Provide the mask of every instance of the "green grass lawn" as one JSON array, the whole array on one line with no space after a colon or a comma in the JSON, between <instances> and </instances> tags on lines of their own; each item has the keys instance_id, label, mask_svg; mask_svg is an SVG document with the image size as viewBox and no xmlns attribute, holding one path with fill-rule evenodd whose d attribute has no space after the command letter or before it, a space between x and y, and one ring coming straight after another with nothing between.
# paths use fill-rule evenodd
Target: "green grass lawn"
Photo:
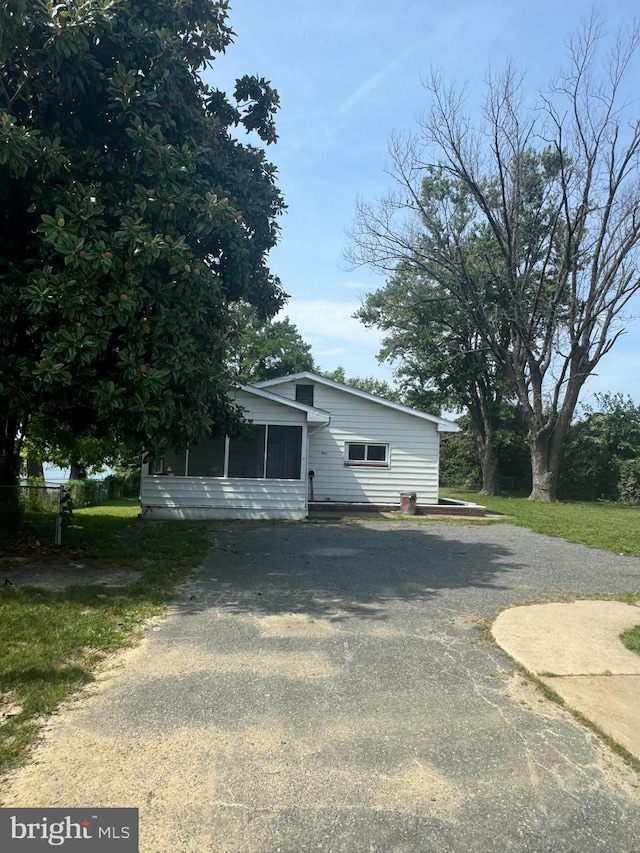
<instances>
[{"instance_id":1,"label":"green grass lawn","mask_svg":"<svg viewBox=\"0 0 640 853\"><path fill-rule=\"evenodd\" d=\"M488 497L466 489L441 489L441 496L471 501L485 505L490 512L502 515L505 522L522 526L535 532L558 537L577 543L627 556L640 557L640 507L612 503L566 502L543 503L529 500L524 497Z\"/></svg>"},{"instance_id":2,"label":"green grass lawn","mask_svg":"<svg viewBox=\"0 0 640 853\"><path fill-rule=\"evenodd\" d=\"M70 563L97 569L138 569L139 579L126 588L109 588L102 586L77 586L58 592L20 586L0 586L0 772L18 764L39 732L39 718L54 711L62 700L92 679L95 665L109 653L131 644L139 633L146 620L162 612L177 583L191 576L206 554L209 545L206 522L142 522L137 519L138 503L132 499L122 499L106 506L87 508L74 512L71 529L67 531L67 546L60 550L47 549L28 560L39 565ZM10 564L15 554L0 560L0 568L11 578Z\"/></svg>"}]
</instances>

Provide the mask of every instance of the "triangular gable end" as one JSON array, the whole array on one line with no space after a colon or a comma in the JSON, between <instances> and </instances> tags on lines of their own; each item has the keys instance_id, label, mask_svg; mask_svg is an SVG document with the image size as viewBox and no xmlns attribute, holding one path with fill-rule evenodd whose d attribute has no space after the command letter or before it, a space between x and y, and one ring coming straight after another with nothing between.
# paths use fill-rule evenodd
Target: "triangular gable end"
<instances>
[{"instance_id":1,"label":"triangular gable end","mask_svg":"<svg viewBox=\"0 0 640 853\"><path fill-rule=\"evenodd\" d=\"M330 414L326 411L291 400L271 391L261 388L256 385L248 385L238 384L236 388L250 394L270 401L283 406L305 412L308 424L328 424L330 421Z\"/></svg>"},{"instance_id":2,"label":"triangular gable end","mask_svg":"<svg viewBox=\"0 0 640 853\"><path fill-rule=\"evenodd\" d=\"M275 387L281 384L303 380L321 384L350 393L356 396L436 424L438 432L459 432L459 426L453 422L427 413L421 412L406 406L389 401L365 391L331 380L308 371L298 373L257 382L251 387L262 390ZM280 395L276 395L280 400L284 399ZM295 403L298 407L305 404Z\"/></svg>"}]
</instances>

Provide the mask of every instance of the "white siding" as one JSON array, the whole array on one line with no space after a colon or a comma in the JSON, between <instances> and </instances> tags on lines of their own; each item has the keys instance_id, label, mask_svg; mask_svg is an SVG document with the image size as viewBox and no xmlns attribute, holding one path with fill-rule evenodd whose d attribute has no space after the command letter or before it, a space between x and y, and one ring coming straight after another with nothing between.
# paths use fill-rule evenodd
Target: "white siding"
<instances>
[{"instance_id":1,"label":"white siding","mask_svg":"<svg viewBox=\"0 0 640 853\"><path fill-rule=\"evenodd\" d=\"M417 492L419 506L438 503L439 436L436 424L319 383L314 383L314 406L331 412L331 424L309 432L309 454L308 469L314 471L314 501L359 502L399 505L401 492ZM344 464L345 442L389 443L390 451L390 468L349 467ZM271 390L289 399L295 399L295 381L271 386ZM300 380L309 385L313 380Z\"/></svg>"},{"instance_id":2,"label":"white siding","mask_svg":"<svg viewBox=\"0 0 640 853\"><path fill-rule=\"evenodd\" d=\"M302 480L250 479L149 475L144 465L141 486L141 512L143 518L175 518L298 519L307 516L306 445L306 413L239 390L234 396L234 401L244 409L244 417L254 423L302 427Z\"/></svg>"},{"instance_id":3,"label":"white siding","mask_svg":"<svg viewBox=\"0 0 640 853\"><path fill-rule=\"evenodd\" d=\"M296 410L260 397L251 395L243 391L237 391L233 400L244 409L244 418L257 424L266 423L277 425L301 425L306 423L306 415L304 411Z\"/></svg>"},{"instance_id":4,"label":"white siding","mask_svg":"<svg viewBox=\"0 0 640 853\"><path fill-rule=\"evenodd\" d=\"M307 489L305 480L234 479L190 477L177 477L144 474L141 483L141 510L143 518L184 518L293 519L304 518L307 513Z\"/></svg>"}]
</instances>

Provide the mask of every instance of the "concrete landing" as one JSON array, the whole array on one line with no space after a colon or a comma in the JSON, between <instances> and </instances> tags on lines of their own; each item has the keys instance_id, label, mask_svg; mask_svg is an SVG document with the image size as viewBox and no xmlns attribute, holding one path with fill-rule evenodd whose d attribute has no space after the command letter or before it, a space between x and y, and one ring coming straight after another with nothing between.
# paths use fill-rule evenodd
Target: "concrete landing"
<instances>
[{"instance_id":1,"label":"concrete landing","mask_svg":"<svg viewBox=\"0 0 640 853\"><path fill-rule=\"evenodd\" d=\"M625 648L619 637L620 633L640 623L640 607L613 601L581 600L570 603L555 603L511 608L502 612L493 624L492 633L498 645L525 668L540 678L573 708L581 713L640 759L640 655Z\"/></svg>"}]
</instances>

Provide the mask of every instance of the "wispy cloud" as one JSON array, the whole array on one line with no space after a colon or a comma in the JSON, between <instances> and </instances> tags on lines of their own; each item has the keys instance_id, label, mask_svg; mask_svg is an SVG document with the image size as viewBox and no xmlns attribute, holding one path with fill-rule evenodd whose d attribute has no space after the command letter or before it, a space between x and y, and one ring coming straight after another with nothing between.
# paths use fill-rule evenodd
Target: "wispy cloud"
<instances>
[{"instance_id":1,"label":"wispy cloud","mask_svg":"<svg viewBox=\"0 0 640 853\"><path fill-rule=\"evenodd\" d=\"M296 325L302 337L312 344L321 344L330 348L336 340L349 342L351 346L364 346L377 351L381 338L379 332L365 328L359 321L353 318L353 313L360 307L358 302L341 302L329 300L299 299L292 299L281 312L281 316L288 316L292 323Z\"/></svg>"},{"instance_id":2,"label":"wispy cloud","mask_svg":"<svg viewBox=\"0 0 640 853\"><path fill-rule=\"evenodd\" d=\"M407 47L381 69L372 74L363 82L342 102L334 116L335 121L342 118L348 114L360 103L365 100L373 93L380 88L390 75L411 55L416 51L419 46L423 44L423 39Z\"/></svg>"},{"instance_id":3,"label":"wispy cloud","mask_svg":"<svg viewBox=\"0 0 640 853\"><path fill-rule=\"evenodd\" d=\"M375 376L382 379L391 380L391 368L387 365L379 365L376 357L381 345L381 336L379 332L366 328L352 316L359 306L358 301L342 302L325 299L292 299L282 311L280 316L287 316L298 329L303 339L311 346L314 359L322 370L331 370L340 366L345 369L348 376Z\"/></svg>"}]
</instances>

